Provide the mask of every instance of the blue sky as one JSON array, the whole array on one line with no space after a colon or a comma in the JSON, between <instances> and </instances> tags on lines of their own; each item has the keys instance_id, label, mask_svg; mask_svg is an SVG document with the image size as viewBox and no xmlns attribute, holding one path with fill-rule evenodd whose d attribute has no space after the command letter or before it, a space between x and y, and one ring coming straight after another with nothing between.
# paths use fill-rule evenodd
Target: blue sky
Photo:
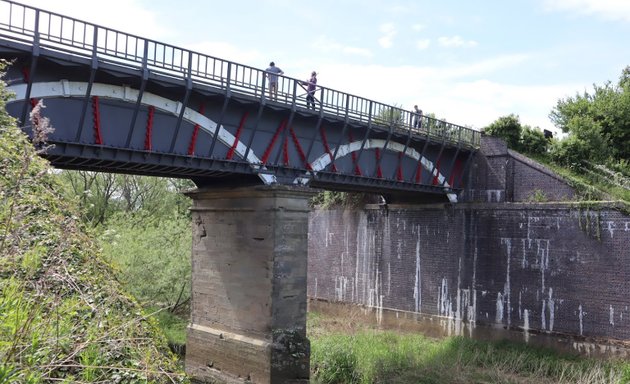
<instances>
[{"instance_id":1,"label":"blue sky","mask_svg":"<svg viewBox=\"0 0 630 384\"><path fill-rule=\"evenodd\" d=\"M431 1L427 0L320 0L308 2L295 0L192 0L188 1L140 0L79 1L73 0L22 0L23 3L256 67L265 68L272 59L288 76L306 79L312 70L317 71L320 85L411 109L415 103L426 113L435 113L438 118L480 129L500 117L513 113L519 115L522 123L556 131L547 116L559 99L593 89L593 84L601 85L608 81L616 82L625 66L630 65L630 0L483 0L466 2L458 0Z\"/></svg>"}]
</instances>

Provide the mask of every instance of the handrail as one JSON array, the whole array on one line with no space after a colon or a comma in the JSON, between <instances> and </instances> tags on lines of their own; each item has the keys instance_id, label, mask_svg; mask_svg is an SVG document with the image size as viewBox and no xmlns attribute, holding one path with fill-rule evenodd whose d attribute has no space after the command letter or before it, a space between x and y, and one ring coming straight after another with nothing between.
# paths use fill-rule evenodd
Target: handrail
<instances>
[{"instance_id":1,"label":"handrail","mask_svg":"<svg viewBox=\"0 0 630 384\"><path fill-rule=\"evenodd\" d=\"M36 35L41 47L92 58L95 51L100 60L134 68L142 67L159 74L175 78L189 78L195 83L216 87L226 92L257 98L264 102L288 103L293 109L298 103L306 105L306 101L293 90L303 81L279 74L277 100L269 100L265 87L266 81L265 70L233 62L168 44L111 29L55 13L24 5L8 0L0 0L0 37L32 45ZM372 117L372 124L387 129L393 127L398 130L462 145L467 147L479 148L481 133L472 129L427 116L421 116L419 127L414 127L415 114L407 110L329 88L318 86L318 102L323 113L346 118L350 121L365 123Z\"/></svg>"}]
</instances>

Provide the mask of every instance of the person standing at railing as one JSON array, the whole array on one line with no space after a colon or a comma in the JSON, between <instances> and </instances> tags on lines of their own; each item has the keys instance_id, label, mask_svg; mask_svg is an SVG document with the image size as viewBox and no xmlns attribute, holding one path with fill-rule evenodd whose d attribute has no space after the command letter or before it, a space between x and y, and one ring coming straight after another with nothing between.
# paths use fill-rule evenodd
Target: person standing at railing
<instances>
[{"instance_id":1,"label":"person standing at railing","mask_svg":"<svg viewBox=\"0 0 630 384\"><path fill-rule=\"evenodd\" d=\"M418 105L414 105L413 118L414 118L413 123L414 128L422 129L422 110L418 108Z\"/></svg>"},{"instance_id":2,"label":"person standing at railing","mask_svg":"<svg viewBox=\"0 0 630 384\"><path fill-rule=\"evenodd\" d=\"M272 61L269 66L266 70L266 74L269 81L269 98L273 100L277 99L278 85L278 75L285 74L280 68L276 67L274 62Z\"/></svg>"},{"instance_id":3,"label":"person standing at railing","mask_svg":"<svg viewBox=\"0 0 630 384\"><path fill-rule=\"evenodd\" d=\"M317 81L317 74L314 70L311 74L311 78L306 82L307 86L307 94L306 98L307 108L308 109L312 108L315 109L314 95L315 93Z\"/></svg>"}]
</instances>

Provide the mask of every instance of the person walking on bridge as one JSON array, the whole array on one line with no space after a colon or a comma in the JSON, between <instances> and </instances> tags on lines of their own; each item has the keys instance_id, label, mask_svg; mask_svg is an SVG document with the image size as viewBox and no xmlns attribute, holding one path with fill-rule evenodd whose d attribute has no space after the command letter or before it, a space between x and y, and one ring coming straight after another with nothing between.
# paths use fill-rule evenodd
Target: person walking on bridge
<instances>
[{"instance_id":1,"label":"person walking on bridge","mask_svg":"<svg viewBox=\"0 0 630 384\"><path fill-rule=\"evenodd\" d=\"M418 105L414 105L413 118L414 116L413 124L414 128L418 128L421 129L422 127L422 121L421 123L422 117L422 110L418 108Z\"/></svg>"},{"instance_id":2,"label":"person walking on bridge","mask_svg":"<svg viewBox=\"0 0 630 384\"><path fill-rule=\"evenodd\" d=\"M273 61L268 65L270 66L266 70L266 75L269 81L269 99L273 100L277 99L278 83L278 75L285 74L280 68L276 67Z\"/></svg>"},{"instance_id":3,"label":"person walking on bridge","mask_svg":"<svg viewBox=\"0 0 630 384\"><path fill-rule=\"evenodd\" d=\"M306 97L307 109L310 109L312 105L313 111L315 108L314 95L315 93L317 81L317 74L314 70L311 74L311 78L306 82L307 84L307 95Z\"/></svg>"}]
</instances>

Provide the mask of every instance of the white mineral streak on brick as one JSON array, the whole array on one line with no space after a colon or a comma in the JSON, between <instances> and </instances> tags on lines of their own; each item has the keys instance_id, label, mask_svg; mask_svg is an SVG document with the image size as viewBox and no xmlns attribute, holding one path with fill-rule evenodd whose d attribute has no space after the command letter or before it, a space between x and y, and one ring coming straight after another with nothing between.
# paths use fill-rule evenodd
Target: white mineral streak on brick
<instances>
[{"instance_id":1,"label":"white mineral streak on brick","mask_svg":"<svg viewBox=\"0 0 630 384\"><path fill-rule=\"evenodd\" d=\"M580 336L583 336L583 318L585 314L586 316L586 312L584 312L581 303L579 306L579 320Z\"/></svg>"},{"instance_id":2,"label":"white mineral streak on brick","mask_svg":"<svg viewBox=\"0 0 630 384\"><path fill-rule=\"evenodd\" d=\"M523 312L524 321L523 328L525 341L526 343L529 342L529 329L530 331L529 324L529 310L527 309L526 308Z\"/></svg>"},{"instance_id":3,"label":"white mineral streak on brick","mask_svg":"<svg viewBox=\"0 0 630 384\"><path fill-rule=\"evenodd\" d=\"M501 198L502 190L486 190L487 198L487 202L493 202L493 200L496 202L500 202L501 200Z\"/></svg>"},{"instance_id":4,"label":"white mineral streak on brick","mask_svg":"<svg viewBox=\"0 0 630 384\"><path fill-rule=\"evenodd\" d=\"M521 263L521 266L524 270L528 265L527 259L526 257L527 253L526 248L527 250L526 244L527 246L527 240L525 239L521 239L522 245L522 255L523 255Z\"/></svg>"},{"instance_id":5,"label":"white mineral streak on brick","mask_svg":"<svg viewBox=\"0 0 630 384\"><path fill-rule=\"evenodd\" d=\"M541 316L541 330L546 330L546 300L543 299L542 301Z\"/></svg>"},{"instance_id":6,"label":"white mineral streak on brick","mask_svg":"<svg viewBox=\"0 0 630 384\"><path fill-rule=\"evenodd\" d=\"M537 259L540 255L539 261L540 259L541 283L541 291L545 292L545 270L548 269L549 263L549 245L550 241L543 239L536 239L537 249Z\"/></svg>"},{"instance_id":7,"label":"white mineral streak on brick","mask_svg":"<svg viewBox=\"0 0 630 384\"><path fill-rule=\"evenodd\" d=\"M358 230L356 236L356 240L357 248L356 252L355 279L356 302L364 305L368 308L377 308L376 315L379 325L382 320L383 299L382 290L382 278L381 271L378 270L379 263L376 259L376 237L374 231L368 228L367 217L366 213L361 213L359 217Z\"/></svg>"},{"instance_id":8,"label":"white mineral streak on brick","mask_svg":"<svg viewBox=\"0 0 630 384\"><path fill-rule=\"evenodd\" d=\"M438 314L442 316L448 316L451 305L450 300L448 296L448 283L447 278L443 277L441 282L441 286L438 292Z\"/></svg>"},{"instance_id":9,"label":"white mineral streak on brick","mask_svg":"<svg viewBox=\"0 0 630 384\"><path fill-rule=\"evenodd\" d=\"M317 277L315 277L315 282L314 286L315 296L316 298L320 297L318 295L318 284Z\"/></svg>"},{"instance_id":10,"label":"white mineral streak on brick","mask_svg":"<svg viewBox=\"0 0 630 384\"><path fill-rule=\"evenodd\" d=\"M388 252L388 254L391 247L391 233L392 229L391 228L392 226L390 220L390 215L386 213L384 216L383 235L382 233L383 239L383 245L382 247L384 252ZM398 248L397 251L397 258L400 259L400 256ZM399 219L395 220L398 222ZM396 226L398 226L397 224L396 222Z\"/></svg>"},{"instance_id":11,"label":"white mineral streak on brick","mask_svg":"<svg viewBox=\"0 0 630 384\"><path fill-rule=\"evenodd\" d=\"M389 261L387 264L388 273L387 282L387 295L389 296L391 293L391 264Z\"/></svg>"},{"instance_id":12,"label":"white mineral streak on brick","mask_svg":"<svg viewBox=\"0 0 630 384\"><path fill-rule=\"evenodd\" d=\"M416 269L414 290L413 295L415 302L415 312L420 312L421 308L422 301L421 278L421 272L420 249L420 238L418 235L416 243Z\"/></svg>"},{"instance_id":13,"label":"white mineral streak on brick","mask_svg":"<svg viewBox=\"0 0 630 384\"><path fill-rule=\"evenodd\" d=\"M616 223L613 221L607 221L607 229L609 233L611 238L613 238L614 232L616 229Z\"/></svg>"},{"instance_id":14,"label":"white mineral streak on brick","mask_svg":"<svg viewBox=\"0 0 630 384\"><path fill-rule=\"evenodd\" d=\"M503 313L504 309L503 296L500 291L497 293L496 306L496 320L495 318L496 323L502 323L503 321Z\"/></svg>"},{"instance_id":15,"label":"white mineral streak on brick","mask_svg":"<svg viewBox=\"0 0 630 384\"><path fill-rule=\"evenodd\" d=\"M511 238L501 238L501 243L506 245L507 262L506 275L506 283L505 281L503 296L506 300L507 308L506 306L507 324L510 325L511 323L511 298L510 275L510 271L511 249Z\"/></svg>"},{"instance_id":16,"label":"white mineral streak on brick","mask_svg":"<svg viewBox=\"0 0 630 384\"><path fill-rule=\"evenodd\" d=\"M518 309L519 315L519 320L522 320L522 312L521 308L522 304L522 292L523 291L519 290L519 304L518 302L519 311Z\"/></svg>"},{"instance_id":17,"label":"white mineral streak on brick","mask_svg":"<svg viewBox=\"0 0 630 384\"><path fill-rule=\"evenodd\" d=\"M335 294L337 301L345 301L348 282L348 281L347 277L343 276L337 276L335 280Z\"/></svg>"},{"instance_id":18,"label":"white mineral streak on brick","mask_svg":"<svg viewBox=\"0 0 630 384\"><path fill-rule=\"evenodd\" d=\"M472 292L473 296L472 301L472 309L469 313L469 321L471 322L471 326L474 328L476 322L477 308L477 301L476 278L476 273L477 259L478 249L475 245L473 252L473 265L472 288ZM471 334L472 336L472 329Z\"/></svg>"},{"instance_id":19,"label":"white mineral streak on brick","mask_svg":"<svg viewBox=\"0 0 630 384\"><path fill-rule=\"evenodd\" d=\"M461 270L462 260L460 255L458 262L458 270L457 293L456 301L455 322L455 335L461 335L462 323L462 312L464 307L467 307L467 298L466 302L462 302L461 277ZM468 293L468 290L465 291Z\"/></svg>"},{"instance_id":20,"label":"white mineral streak on brick","mask_svg":"<svg viewBox=\"0 0 630 384\"><path fill-rule=\"evenodd\" d=\"M610 305L609 308L609 322L614 328L615 323L614 322L614 309L612 305Z\"/></svg>"},{"instance_id":21,"label":"white mineral streak on brick","mask_svg":"<svg viewBox=\"0 0 630 384\"><path fill-rule=\"evenodd\" d=\"M553 293L553 290L550 286L549 291L548 307L549 313L549 332L553 332L555 317L555 301L552 297Z\"/></svg>"}]
</instances>

